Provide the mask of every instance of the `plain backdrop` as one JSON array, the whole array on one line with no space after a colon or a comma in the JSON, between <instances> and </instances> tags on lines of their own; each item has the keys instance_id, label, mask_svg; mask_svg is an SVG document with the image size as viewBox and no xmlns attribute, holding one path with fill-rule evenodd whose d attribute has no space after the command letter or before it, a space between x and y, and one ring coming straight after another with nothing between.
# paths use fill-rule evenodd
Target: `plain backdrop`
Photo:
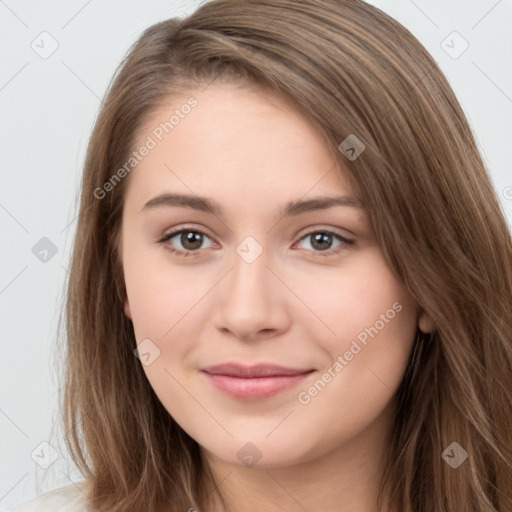
<instances>
[{"instance_id":1,"label":"plain backdrop","mask_svg":"<svg viewBox=\"0 0 512 512\"><path fill-rule=\"evenodd\" d=\"M0 0L0 32L2 59L0 68L1 148L0 222L3 248L0 270L1 356L0 426L1 430L0 511L9 510L41 493L83 479L69 464L69 456L62 447L46 445L57 416L57 391L60 385L56 378L54 355L58 318L64 301L63 288L68 273L71 244L76 226L76 198L87 141L105 89L116 67L127 50L145 28L161 20L190 13L199 5L199 1L150 0L135 2L84 0L41 2L34 0ZM376 0L371 2L405 25L427 48L445 73L466 112L509 222L512 218L512 30L512 0Z\"/></svg>"}]
</instances>

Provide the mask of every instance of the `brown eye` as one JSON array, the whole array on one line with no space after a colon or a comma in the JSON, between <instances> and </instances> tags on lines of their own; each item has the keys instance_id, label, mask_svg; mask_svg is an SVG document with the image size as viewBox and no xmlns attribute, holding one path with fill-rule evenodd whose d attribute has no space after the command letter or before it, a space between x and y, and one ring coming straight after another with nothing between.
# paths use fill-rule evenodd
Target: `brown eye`
<instances>
[{"instance_id":1,"label":"brown eye","mask_svg":"<svg viewBox=\"0 0 512 512\"><path fill-rule=\"evenodd\" d=\"M201 233L190 231L182 231L179 240L183 247L188 250L196 250L200 248L202 244L203 240L203 236Z\"/></svg>"},{"instance_id":2,"label":"brown eye","mask_svg":"<svg viewBox=\"0 0 512 512\"><path fill-rule=\"evenodd\" d=\"M196 229L182 229L174 231L164 236L159 242L163 244L172 252L184 256L196 255L193 253L198 253L206 238L210 238L203 232Z\"/></svg>"},{"instance_id":3,"label":"brown eye","mask_svg":"<svg viewBox=\"0 0 512 512\"><path fill-rule=\"evenodd\" d=\"M330 255L337 252L341 247L341 249L347 245L353 244L353 241L345 238L338 234L328 231L321 230L321 231L310 232L301 239L301 241L306 240L310 241L311 251L319 253L327 253L324 255ZM333 243L336 238L340 241L332 250Z\"/></svg>"}]
</instances>

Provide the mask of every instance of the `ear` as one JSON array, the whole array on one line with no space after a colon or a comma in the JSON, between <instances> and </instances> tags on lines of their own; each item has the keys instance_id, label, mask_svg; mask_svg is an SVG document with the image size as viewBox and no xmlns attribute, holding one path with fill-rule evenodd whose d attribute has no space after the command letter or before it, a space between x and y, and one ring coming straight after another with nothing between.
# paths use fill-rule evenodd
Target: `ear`
<instances>
[{"instance_id":1,"label":"ear","mask_svg":"<svg viewBox=\"0 0 512 512\"><path fill-rule=\"evenodd\" d=\"M129 302L127 297L125 300L124 307L124 311L126 316L131 320L132 320L131 312Z\"/></svg>"},{"instance_id":2,"label":"ear","mask_svg":"<svg viewBox=\"0 0 512 512\"><path fill-rule=\"evenodd\" d=\"M434 331L435 329L435 324L433 320L429 314L422 310L421 309L418 319L418 328L424 333L430 333Z\"/></svg>"}]
</instances>

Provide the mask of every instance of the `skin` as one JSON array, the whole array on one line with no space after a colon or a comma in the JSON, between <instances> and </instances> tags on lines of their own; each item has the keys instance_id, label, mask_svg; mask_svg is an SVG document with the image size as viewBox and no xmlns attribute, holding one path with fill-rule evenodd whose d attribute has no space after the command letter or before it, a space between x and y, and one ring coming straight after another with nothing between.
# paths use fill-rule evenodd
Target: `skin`
<instances>
[{"instance_id":1,"label":"skin","mask_svg":"<svg viewBox=\"0 0 512 512\"><path fill-rule=\"evenodd\" d=\"M430 321L387 266L365 210L344 205L283 218L279 212L286 202L321 196L356 196L333 153L311 123L290 104L266 91L215 83L204 90L173 98L151 115L141 132L138 148L150 133L192 94L199 103L130 173L123 211L122 256L127 295L124 313L132 320L137 344L148 338L161 352L143 371L167 411L198 444L223 493L237 511L283 510L333 511L374 511L394 411L393 397L403 377L418 326L424 333L431 329ZM252 401L234 398L214 388L200 368L229 361L253 364L263 362L316 370L301 383L270 398ZM372 326L397 302L402 308L363 347L307 404L299 402L298 393L306 391L329 369L366 327ZM208 197L220 204L225 217L184 207L165 206L140 212L147 201L165 191ZM195 246L178 235L161 244L162 237L181 225L207 233ZM254 238L264 251L250 264L235 251L248 235ZM236 453L250 441L262 456L252 468L243 463ZM327 230L354 242L347 245L335 236L319 249L311 235ZM170 253L170 246L193 254L186 257ZM210 510L219 510L212 493Z\"/></svg>"}]
</instances>

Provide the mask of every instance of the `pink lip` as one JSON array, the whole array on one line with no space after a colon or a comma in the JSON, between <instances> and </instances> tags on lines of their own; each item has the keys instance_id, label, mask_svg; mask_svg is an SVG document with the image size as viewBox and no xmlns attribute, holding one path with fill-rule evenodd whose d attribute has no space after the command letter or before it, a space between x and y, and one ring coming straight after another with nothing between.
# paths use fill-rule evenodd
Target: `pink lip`
<instances>
[{"instance_id":1,"label":"pink lip","mask_svg":"<svg viewBox=\"0 0 512 512\"><path fill-rule=\"evenodd\" d=\"M229 363L210 367L201 370L209 379L213 386L226 393L237 398L252 399L259 399L273 396L282 391L296 385L315 370L310 370L286 368L274 365L262 364L254 366L244 366L237 364Z\"/></svg>"}]
</instances>

